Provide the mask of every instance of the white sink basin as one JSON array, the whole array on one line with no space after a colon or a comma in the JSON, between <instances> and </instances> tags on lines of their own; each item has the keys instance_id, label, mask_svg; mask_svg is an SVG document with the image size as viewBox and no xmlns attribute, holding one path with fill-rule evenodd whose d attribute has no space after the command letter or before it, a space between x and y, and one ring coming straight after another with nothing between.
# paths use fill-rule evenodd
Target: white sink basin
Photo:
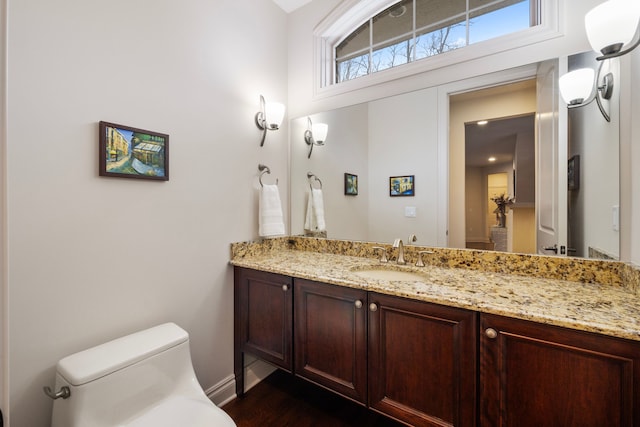
<instances>
[{"instance_id":1,"label":"white sink basin","mask_svg":"<svg viewBox=\"0 0 640 427\"><path fill-rule=\"evenodd\" d=\"M357 270L352 273L358 276L367 279L375 280L396 281L424 281L425 278L422 274L408 271L400 271L396 270L375 268L376 269Z\"/></svg>"}]
</instances>

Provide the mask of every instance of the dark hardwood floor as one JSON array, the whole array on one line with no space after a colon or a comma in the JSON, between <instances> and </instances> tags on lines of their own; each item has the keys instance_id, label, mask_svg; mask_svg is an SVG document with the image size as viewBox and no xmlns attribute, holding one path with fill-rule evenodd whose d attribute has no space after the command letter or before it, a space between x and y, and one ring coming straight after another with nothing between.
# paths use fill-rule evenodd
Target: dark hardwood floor
<instances>
[{"instance_id":1,"label":"dark hardwood floor","mask_svg":"<svg viewBox=\"0 0 640 427\"><path fill-rule=\"evenodd\" d=\"M288 426L305 427L355 427L401 427L401 424L380 415L374 413L359 405L285 372L277 370L263 381L245 393L243 398L234 400L221 408L228 413L239 427L284 427Z\"/></svg>"}]
</instances>

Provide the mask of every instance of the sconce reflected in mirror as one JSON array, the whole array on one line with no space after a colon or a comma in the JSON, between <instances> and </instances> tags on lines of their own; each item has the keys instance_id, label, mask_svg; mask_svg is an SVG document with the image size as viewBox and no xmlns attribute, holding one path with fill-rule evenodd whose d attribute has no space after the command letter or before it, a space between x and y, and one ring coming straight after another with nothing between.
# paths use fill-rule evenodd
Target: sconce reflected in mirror
<instances>
[{"instance_id":1,"label":"sconce reflected in mirror","mask_svg":"<svg viewBox=\"0 0 640 427\"><path fill-rule=\"evenodd\" d=\"M597 74L592 68L583 68L572 71L561 76L559 80L559 86L562 97L569 109L587 105L596 100L598 106L605 119L610 122L610 115L603 105L602 99L608 100L612 97L614 82L613 75L610 71L601 77L602 68L605 62L601 62L598 68Z\"/></svg>"},{"instance_id":2,"label":"sconce reflected in mirror","mask_svg":"<svg viewBox=\"0 0 640 427\"><path fill-rule=\"evenodd\" d=\"M275 102L265 102L264 96L260 95L260 110L255 116L255 120L257 127L263 131L262 134L260 146L263 146L265 139L267 130L278 130L284 118L285 108L283 104Z\"/></svg>"},{"instance_id":3,"label":"sconce reflected in mirror","mask_svg":"<svg viewBox=\"0 0 640 427\"><path fill-rule=\"evenodd\" d=\"M328 132L328 125L324 123L319 123L313 124L311 119L308 116L308 122L307 129L304 134L304 138L306 143L310 146L308 156L310 159L314 145L322 146L325 142Z\"/></svg>"},{"instance_id":4,"label":"sconce reflected in mirror","mask_svg":"<svg viewBox=\"0 0 640 427\"><path fill-rule=\"evenodd\" d=\"M602 54L597 60L602 60L620 56L628 53L640 45L640 31L639 27L640 15L640 0L608 0L594 8L585 15L585 27L590 44L595 51Z\"/></svg>"}]
</instances>

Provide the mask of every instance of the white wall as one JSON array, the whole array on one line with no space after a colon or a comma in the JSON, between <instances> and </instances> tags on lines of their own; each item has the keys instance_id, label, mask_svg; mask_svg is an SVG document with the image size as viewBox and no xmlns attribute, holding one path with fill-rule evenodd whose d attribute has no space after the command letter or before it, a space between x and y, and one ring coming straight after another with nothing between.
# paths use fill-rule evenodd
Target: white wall
<instances>
[{"instance_id":1,"label":"white wall","mask_svg":"<svg viewBox=\"0 0 640 427\"><path fill-rule=\"evenodd\" d=\"M578 252L574 255L588 257L590 247L618 258L620 254L620 232L613 229L613 206L620 206L620 176L619 172L620 158L619 133L620 126L619 87L614 83L612 100L602 100L605 107L610 114L610 123L604 119L595 102L585 107L569 110L569 159L574 155L580 155L580 189L569 191L569 213L570 247L575 245ZM595 51L570 57L569 70L596 66ZM617 60L605 62L614 76L614 82L620 82L620 74ZM607 74L607 69L603 69L603 74Z\"/></svg>"},{"instance_id":2,"label":"white wall","mask_svg":"<svg viewBox=\"0 0 640 427\"><path fill-rule=\"evenodd\" d=\"M323 196L327 237L332 238L360 240L367 239L369 221L368 216L369 197L368 192L370 185L367 175L368 153L367 141L369 136L367 131L368 109L366 104L360 104L349 107L309 116L314 123L327 123L329 128L325 146L314 146L310 159L308 156L309 147L304 140L304 133L308 126L307 116L291 120L291 176L291 234L303 234L309 189L308 171L314 173L322 182ZM348 173L358 175L358 196L348 196L344 194L344 173ZM315 189L319 184L312 180Z\"/></svg>"},{"instance_id":3,"label":"white wall","mask_svg":"<svg viewBox=\"0 0 640 427\"><path fill-rule=\"evenodd\" d=\"M370 199L369 210L369 239L378 242L391 242L396 238L402 238L404 242L410 234L416 234L419 245L437 246L438 161L437 148L437 139L431 136L435 134L437 126L437 92L434 88L383 99L369 103L369 172L368 177L371 182L369 190ZM415 175L415 197L389 197L389 177L404 175ZM416 208L416 217L405 217L406 207Z\"/></svg>"},{"instance_id":4,"label":"white wall","mask_svg":"<svg viewBox=\"0 0 640 427\"><path fill-rule=\"evenodd\" d=\"M630 56L631 66L631 81L630 88L627 92L631 97L631 106L629 113L626 117L630 118L629 124L630 129L625 128L621 129L625 136L629 138L631 152L630 159L630 167L623 172L622 179L630 181L629 191L630 191L630 200L622 200L621 203L630 203L631 207L629 215L631 224L630 237L630 253L629 260L637 265L640 265L640 169L636 166L640 164L640 120L637 119L640 117L640 49L636 49Z\"/></svg>"},{"instance_id":5,"label":"white wall","mask_svg":"<svg viewBox=\"0 0 640 427\"><path fill-rule=\"evenodd\" d=\"M287 125L279 132L269 132L264 148L259 148L259 132L253 122L261 92L269 100L287 100L286 15L270 0L200 0L140 2L121 0L94 2L31 0L8 0L8 113L6 153L6 200L2 200L7 228L2 242L7 245L8 336L11 426L49 426L52 401L43 395L41 386L54 384L54 366L61 357L113 338L166 321L175 321L189 331L195 371L205 390L230 379L232 372L233 325L232 318L232 269L228 266L230 242L257 238L257 163L266 163L287 189ZM170 182L158 182L98 177L98 125L100 119L170 134Z\"/></svg>"}]
</instances>

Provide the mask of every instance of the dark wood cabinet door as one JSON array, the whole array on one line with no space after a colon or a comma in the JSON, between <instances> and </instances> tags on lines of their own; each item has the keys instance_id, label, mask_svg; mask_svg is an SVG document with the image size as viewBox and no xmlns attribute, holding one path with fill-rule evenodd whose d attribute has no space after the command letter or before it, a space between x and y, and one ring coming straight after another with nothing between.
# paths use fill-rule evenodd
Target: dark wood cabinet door
<instances>
[{"instance_id":1,"label":"dark wood cabinet door","mask_svg":"<svg viewBox=\"0 0 640 427\"><path fill-rule=\"evenodd\" d=\"M234 279L235 321L235 352L234 369L236 377L236 389L240 396L244 391L244 353L250 353L291 373L293 356L292 341L292 312L293 308L292 285L292 279L286 276L236 267Z\"/></svg>"},{"instance_id":2,"label":"dark wood cabinet door","mask_svg":"<svg viewBox=\"0 0 640 427\"><path fill-rule=\"evenodd\" d=\"M298 375L360 403L366 404L367 379L366 318L366 291L320 283L295 278L294 287L295 372Z\"/></svg>"},{"instance_id":3,"label":"dark wood cabinet door","mask_svg":"<svg viewBox=\"0 0 640 427\"><path fill-rule=\"evenodd\" d=\"M369 297L369 406L373 409L409 424L417 426L474 426L476 422L477 348L477 314L470 311L410 300L402 298L371 293Z\"/></svg>"},{"instance_id":4,"label":"dark wood cabinet door","mask_svg":"<svg viewBox=\"0 0 640 427\"><path fill-rule=\"evenodd\" d=\"M481 400L480 409L482 426L553 427L640 427L640 343L578 331L497 316L482 314L481 319Z\"/></svg>"}]
</instances>

